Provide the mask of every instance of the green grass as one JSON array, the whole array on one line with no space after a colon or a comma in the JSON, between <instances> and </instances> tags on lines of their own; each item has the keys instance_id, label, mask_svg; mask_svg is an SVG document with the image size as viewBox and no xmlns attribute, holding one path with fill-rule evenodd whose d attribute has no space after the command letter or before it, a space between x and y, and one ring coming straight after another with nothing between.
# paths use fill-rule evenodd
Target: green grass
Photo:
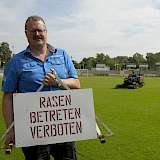
<instances>
[{"instance_id":1,"label":"green grass","mask_svg":"<svg viewBox=\"0 0 160 160\"><path fill-rule=\"evenodd\" d=\"M96 113L101 120L107 124L110 129L114 132L113 136L106 139L107 140L105 144L100 144L98 140L93 140L83 141L77 142L78 156L79 160L159 160L160 158L159 152L160 144L160 97L159 99L160 91L160 78L145 78L145 87L138 89L114 89L115 85L123 82L123 78L119 77L81 77L81 84L82 88L93 88L95 108ZM13 154L9 156L5 156L1 150L0 152L0 160L22 160L24 159L20 149L14 149ZM4 124L1 117L0 122L0 136L4 131ZM2 117L1 112L0 115Z\"/></svg>"}]
</instances>

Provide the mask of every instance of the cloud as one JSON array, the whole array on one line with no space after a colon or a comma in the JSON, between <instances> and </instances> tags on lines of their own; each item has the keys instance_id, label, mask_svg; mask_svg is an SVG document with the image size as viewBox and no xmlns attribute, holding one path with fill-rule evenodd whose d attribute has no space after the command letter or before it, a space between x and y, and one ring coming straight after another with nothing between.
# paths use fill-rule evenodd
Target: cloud
<instances>
[{"instance_id":1,"label":"cloud","mask_svg":"<svg viewBox=\"0 0 160 160\"><path fill-rule=\"evenodd\" d=\"M159 10L160 8L160 0L152 0L152 3L154 8Z\"/></svg>"},{"instance_id":2,"label":"cloud","mask_svg":"<svg viewBox=\"0 0 160 160\"><path fill-rule=\"evenodd\" d=\"M152 7L152 3L146 0L144 1L117 1L113 0L112 2L102 1L99 3L88 1L87 6L84 11L82 17L87 17L91 19L94 24L91 30L95 33L87 34L93 36L97 40L93 42L93 46L97 46L96 51L100 50L104 50L109 53L113 56L127 54L132 54L137 51L144 53L148 51L155 51L155 48L159 49L159 47L155 47L155 41L159 39L158 35L159 31L158 29L159 23L159 12ZM107 46L107 47L102 49L103 46Z\"/></svg>"},{"instance_id":3,"label":"cloud","mask_svg":"<svg viewBox=\"0 0 160 160\"><path fill-rule=\"evenodd\" d=\"M75 59L79 60L84 57L95 56L95 54L103 52L109 54L110 57L121 55L125 55L129 56L135 52L139 52L144 54L147 52L156 52L160 50L159 43L158 45L160 32L159 27L160 23L159 19L160 19L160 0L114 0L110 1L106 0L66 0L51 0L42 1L34 0L23 1L17 0L15 4L10 0L2 0L0 3L0 13L1 19L0 23L1 27L0 34L0 41L8 41L10 44L15 46L15 52L17 52L24 48L27 44L24 33L24 23L27 17L31 15L41 15L45 20L48 28L49 36L49 42L56 47L61 47L66 49Z\"/></svg>"}]
</instances>

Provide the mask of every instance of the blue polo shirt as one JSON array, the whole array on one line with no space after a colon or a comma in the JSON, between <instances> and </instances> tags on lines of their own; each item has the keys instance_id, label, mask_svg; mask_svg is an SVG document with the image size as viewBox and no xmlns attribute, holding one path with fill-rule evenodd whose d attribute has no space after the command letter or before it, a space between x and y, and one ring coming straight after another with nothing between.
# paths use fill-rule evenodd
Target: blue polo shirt
<instances>
[{"instance_id":1,"label":"blue polo shirt","mask_svg":"<svg viewBox=\"0 0 160 160\"><path fill-rule=\"evenodd\" d=\"M2 90L3 92L16 93L16 92L20 93L31 92L35 92L39 87L42 83L45 75L49 72L51 68L54 68L58 75L60 79L74 78L78 78L77 73L71 59L65 50L57 48L55 50L55 48L49 51L49 53L44 62L37 58L32 56L32 55L29 48L27 48L27 49L17 54L11 59L4 72L4 76L2 84ZM44 91L51 91L59 89L57 86L43 86L45 87L41 90Z\"/></svg>"}]
</instances>

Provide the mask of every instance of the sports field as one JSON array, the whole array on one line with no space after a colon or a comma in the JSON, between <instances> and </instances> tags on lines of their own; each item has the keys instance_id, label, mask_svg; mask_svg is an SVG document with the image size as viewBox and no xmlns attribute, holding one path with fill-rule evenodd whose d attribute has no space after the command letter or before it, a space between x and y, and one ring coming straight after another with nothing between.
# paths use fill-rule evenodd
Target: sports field
<instances>
[{"instance_id":1,"label":"sports field","mask_svg":"<svg viewBox=\"0 0 160 160\"><path fill-rule=\"evenodd\" d=\"M114 132L113 136L108 138L105 144L100 144L98 140L81 141L77 143L77 147L79 160L160 160L160 156L159 152L160 148L160 78L145 78L145 84L143 88L137 89L114 89L115 85L123 82L123 77L80 77L82 88L93 88L95 108L96 113L101 120L107 124L110 129ZM0 153L0 160L22 160L24 159L20 149L14 149L12 154L9 156L5 156L1 149ZM3 122L1 117L0 121L0 136L4 133L4 126ZM0 111L0 116L2 116Z\"/></svg>"}]
</instances>

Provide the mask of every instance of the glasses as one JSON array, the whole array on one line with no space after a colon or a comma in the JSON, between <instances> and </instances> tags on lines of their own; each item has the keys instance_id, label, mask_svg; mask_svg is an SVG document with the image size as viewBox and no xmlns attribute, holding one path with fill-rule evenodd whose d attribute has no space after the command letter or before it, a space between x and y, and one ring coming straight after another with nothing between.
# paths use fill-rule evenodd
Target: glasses
<instances>
[{"instance_id":1,"label":"glasses","mask_svg":"<svg viewBox=\"0 0 160 160\"><path fill-rule=\"evenodd\" d=\"M36 33L36 32L40 33L44 33L46 30L47 29L40 30L42 29L26 29L25 32Z\"/></svg>"}]
</instances>

